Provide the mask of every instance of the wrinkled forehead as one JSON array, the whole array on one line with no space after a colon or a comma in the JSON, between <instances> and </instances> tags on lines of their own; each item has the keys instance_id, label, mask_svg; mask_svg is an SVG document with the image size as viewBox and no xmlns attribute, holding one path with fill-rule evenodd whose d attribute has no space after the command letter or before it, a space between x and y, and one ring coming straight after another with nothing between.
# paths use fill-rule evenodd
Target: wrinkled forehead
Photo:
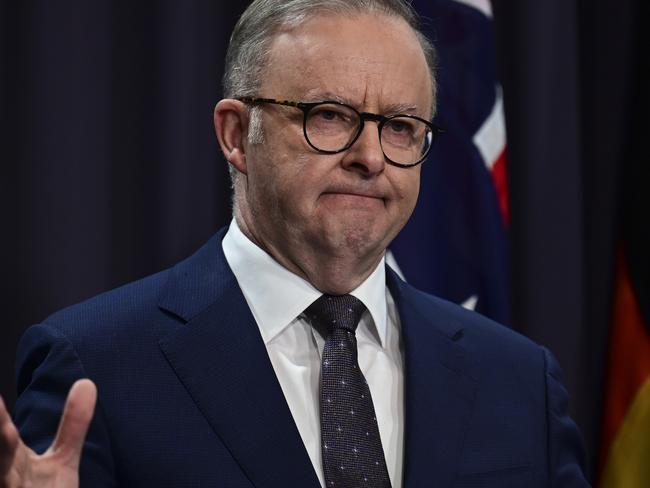
<instances>
[{"instance_id":1,"label":"wrinkled forehead","mask_svg":"<svg viewBox=\"0 0 650 488\"><path fill-rule=\"evenodd\" d=\"M361 109L382 111L386 105L402 104L416 106L418 114L427 117L431 115L432 97L432 78L423 50L414 31L403 19L383 14L362 13L352 16L345 16L338 14L320 14L312 16L299 24L278 31L270 44L266 70L262 78L261 91L264 96L289 98L298 96L301 100L314 101L325 98L346 102Z\"/></svg>"}]
</instances>

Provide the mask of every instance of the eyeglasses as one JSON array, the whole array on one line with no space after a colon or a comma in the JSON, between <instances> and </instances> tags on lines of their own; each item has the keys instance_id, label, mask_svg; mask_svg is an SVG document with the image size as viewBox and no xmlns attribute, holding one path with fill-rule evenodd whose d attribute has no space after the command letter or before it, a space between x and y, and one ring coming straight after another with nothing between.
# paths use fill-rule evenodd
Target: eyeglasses
<instances>
[{"instance_id":1,"label":"eyeglasses","mask_svg":"<svg viewBox=\"0 0 650 488\"><path fill-rule=\"evenodd\" d=\"M323 154L335 154L347 150L356 142L363 130L365 121L373 121L378 123L378 132L381 148L388 163L405 168L416 166L425 160L436 137L442 130L430 122L414 115L406 114L399 114L388 116L359 111L348 105L335 101L305 102L249 97L241 97L236 99L251 105L264 104L272 104L295 107L303 112L303 132L306 140L313 149Z\"/></svg>"}]
</instances>

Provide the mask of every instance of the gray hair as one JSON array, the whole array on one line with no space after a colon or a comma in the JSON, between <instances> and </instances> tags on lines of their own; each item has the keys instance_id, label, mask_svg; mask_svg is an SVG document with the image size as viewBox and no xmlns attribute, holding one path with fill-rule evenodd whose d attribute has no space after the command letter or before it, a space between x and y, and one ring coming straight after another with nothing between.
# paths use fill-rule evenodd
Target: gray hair
<instances>
[{"instance_id":1,"label":"gray hair","mask_svg":"<svg viewBox=\"0 0 650 488\"><path fill-rule=\"evenodd\" d=\"M435 79L436 51L432 44L420 30L420 19L408 0L254 0L241 16L232 33L226 57L223 81L223 93L226 98L257 96L270 53L270 46L275 35L283 30L289 30L320 14L329 14L348 15L367 12L387 15L403 19L413 30L420 44L431 74L432 86L432 117L435 113L437 87ZM254 107L250 107L250 121L249 142L254 143L263 141L259 110ZM237 171L231 166L230 171L233 187Z\"/></svg>"}]
</instances>

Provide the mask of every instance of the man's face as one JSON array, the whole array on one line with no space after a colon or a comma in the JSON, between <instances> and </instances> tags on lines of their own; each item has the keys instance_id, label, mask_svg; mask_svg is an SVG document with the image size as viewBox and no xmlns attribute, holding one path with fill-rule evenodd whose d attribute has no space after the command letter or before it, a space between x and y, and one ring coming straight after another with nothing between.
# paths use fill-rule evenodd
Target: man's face
<instances>
[{"instance_id":1,"label":"man's face","mask_svg":"<svg viewBox=\"0 0 650 488\"><path fill-rule=\"evenodd\" d=\"M386 163L379 143L377 123L367 121L362 134L351 148L341 153L329 155L316 152L305 140L302 127L303 113L297 108L274 105L262 105L263 144L249 144L246 150L247 177L244 183L250 219L246 224L257 241L277 258L278 254L300 268L309 256L326 256L378 262L387 246L407 221L415 206L419 189L420 167L400 168ZM339 100L359 110L381 114L410 113L429 119L432 102L431 80L423 53L413 32L404 21L382 15L363 14L355 17L318 16L295 29L278 35L273 42L269 61L258 96L299 101Z\"/></svg>"}]
</instances>

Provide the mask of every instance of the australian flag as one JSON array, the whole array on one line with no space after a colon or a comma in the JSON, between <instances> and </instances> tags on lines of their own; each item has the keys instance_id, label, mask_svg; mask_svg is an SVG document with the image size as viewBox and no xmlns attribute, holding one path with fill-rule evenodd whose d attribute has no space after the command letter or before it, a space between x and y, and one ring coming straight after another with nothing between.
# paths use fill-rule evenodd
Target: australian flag
<instances>
[{"instance_id":1,"label":"australian flag","mask_svg":"<svg viewBox=\"0 0 650 488\"><path fill-rule=\"evenodd\" d=\"M388 261L397 266L405 279L422 290L463 305L502 323L510 324L506 229L508 220L508 204L505 159L506 139L501 90L497 82L491 6L488 0L416 0L413 4L423 18L425 31L438 50L438 112L434 122L446 131L438 137L427 160L423 164L419 202L410 221L393 243Z\"/></svg>"}]
</instances>

